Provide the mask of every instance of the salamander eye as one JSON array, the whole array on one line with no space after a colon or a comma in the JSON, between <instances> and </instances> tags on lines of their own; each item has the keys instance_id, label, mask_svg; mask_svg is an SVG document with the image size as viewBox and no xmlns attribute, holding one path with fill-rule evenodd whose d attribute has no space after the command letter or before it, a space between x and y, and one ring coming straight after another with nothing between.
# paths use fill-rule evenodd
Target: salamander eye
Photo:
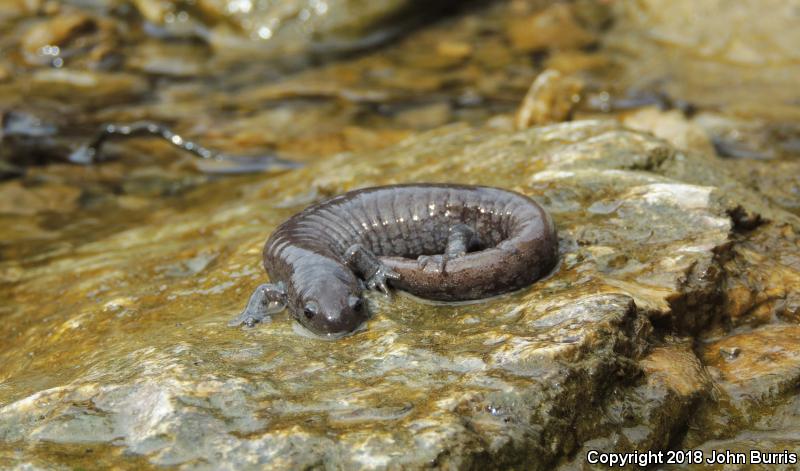
<instances>
[{"instance_id":1,"label":"salamander eye","mask_svg":"<svg viewBox=\"0 0 800 471\"><path fill-rule=\"evenodd\" d=\"M355 311L360 311L363 307L363 302L361 298L356 296L350 296L348 299L348 303L351 308Z\"/></svg>"},{"instance_id":2,"label":"salamander eye","mask_svg":"<svg viewBox=\"0 0 800 471\"><path fill-rule=\"evenodd\" d=\"M310 319L317 315L318 311L317 307L313 304L307 304L304 308L304 314L306 318Z\"/></svg>"}]
</instances>

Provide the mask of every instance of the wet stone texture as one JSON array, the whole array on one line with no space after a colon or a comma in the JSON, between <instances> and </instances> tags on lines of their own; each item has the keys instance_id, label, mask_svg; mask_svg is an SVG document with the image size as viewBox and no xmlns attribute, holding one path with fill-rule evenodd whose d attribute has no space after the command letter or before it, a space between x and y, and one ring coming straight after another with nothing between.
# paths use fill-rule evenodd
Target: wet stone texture
<instances>
[{"instance_id":1,"label":"wet stone texture","mask_svg":"<svg viewBox=\"0 0 800 471\"><path fill-rule=\"evenodd\" d=\"M76 467L119 463L123 456L130 467L173 466L190 469L407 468L583 468L587 449L621 450L697 446L712 440L744 441L741 430L780 429L781 416L799 413L792 393L800 376L800 358L795 351L797 310L787 306L798 269L796 254L767 262L783 265L785 288L766 309L758 293L781 283L751 280L738 266L761 263L746 249L751 233L782 240L799 225L793 215L771 209L772 221L748 230L741 225L768 204L760 196L726 178L717 161L671 147L668 142L603 121L579 121L510 133L449 125L371 155L343 154L289 174L243 182L235 198L212 200L219 183L193 190L188 198L209 201L202 207L164 207L135 228L95 240L21 268L4 261L2 279L14 281L2 314L0 357L0 459L11 466ZM555 273L528 289L481 302L456 305L432 304L401 293L368 296L373 316L362 332L331 343L298 335L286 313L252 330L228 328L225 323L239 312L252 288L266 278L260 266L261 245L277 224L312 201L357 187L414 181L446 181L504 186L529 195L549 209L559 229L561 261ZM758 329L726 334L725 302L739 305L741 326L759 309L773 310ZM796 429L770 437L776 448L797 441ZM781 408L790 412L769 417L764 408Z\"/></svg>"},{"instance_id":2,"label":"wet stone texture","mask_svg":"<svg viewBox=\"0 0 800 471\"><path fill-rule=\"evenodd\" d=\"M156 0L26 1L0 2L0 306L0 469L354 469L589 469L587 450L679 449L784 451L800 449L800 357L797 353L800 315L800 135L796 79L798 72L796 0L588 2L496 2ZM479 303L436 305L401 293L368 296L373 317L357 335L330 343L298 335L286 313L252 330L226 328L256 285L266 280L259 258L264 239L280 222L314 201L365 185L445 180L499 186L529 194L552 212L560 233L561 261L554 274L525 290ZM104 122L156 121L225 154L277 155L308 164L303 170L221 178L216 169L151 138L107 143L103 164L82 168L64 162Z\"/></svg>"},{"instance_id":3,"label":"wet stone texture","mask_svg":"<svg viewBox=\"0 0 800 471\"><path fill-rule=\"evenodd\" d=\"M407 0L373 0L368 2L348 0L257 0L134 0L136 7L145 18L165 31L178 36L200 36L216 48L227 53L237 49L241 54L254 54L261 58L269 57L298 58L304 54L341 53L378 44L418 24L433 13L438 13L457 2L450 0L437 0L422 2ZM203 12L199 15L189 15L195 11Z\"/></svg>"}]
</instances>

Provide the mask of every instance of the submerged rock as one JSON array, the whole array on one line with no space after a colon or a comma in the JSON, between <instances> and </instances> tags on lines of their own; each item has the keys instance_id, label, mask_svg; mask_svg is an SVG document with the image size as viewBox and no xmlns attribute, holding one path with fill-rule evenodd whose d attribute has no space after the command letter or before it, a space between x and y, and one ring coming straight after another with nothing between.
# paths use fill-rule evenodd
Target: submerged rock
<instances>
[{"instance_id":1,"label":"submerged rock","mask_svg":"<svg viewBox=\"0 0 800 471\"><path fill-rule=\"evenodd\" d=\"M597 38L589 31L580 25L571 6L563 3L556 3L534 14L514 18L509 22L508 31L508 39L514 49L525 51L534 51L548 49L575 49L587 46L595 42Z\"/></svg>"},{"instance_id":2,"label":"submerged rock","mask_svg":"<svg viewBox=\"0 0 800 471\"><path fill-rule=\"evenodd\" d=\"M430 16L455 3L450 0L423 2L412 0L383 0L366 2L349 0L302 0L280 1L230 0L201 0L194 2L179 0L135 0L140 12L149 20L172 34L184 35L188 34L205 36L215 48L229 52L234 49L256 53L261 56L275 56L287 59L299 54L345 52L374 45L396 35Z\"/></svg>"},{"instance_id":3,"label":"submerged rock","mask_svg":"<svg viewBox=\"0 0 800 471\"><path fill-rule=\"evenodd\" d=\"M148 89L147 81L141 76L125 73L94 72L64 69L41 69L33 73L28 84L28 93L56 100L64 100L77 95L81 97L82 102L93 106L108 105L127 102L134 98L140 97L146 93Z\"/></svg>"},{"instance_id":4,"label":"submerged rock","mask_svg":"<svg viewBox=\"0 0 800 471\"><path fill-rule=\"evenodd\" d=\"M743 337L708 345L709 358L694 355L689 341L664 336L666 332L696 333L717 320L724 259L737 235L735 208L758 209L758 198L725 178L713 160L676 150L658 139L601 121L581 121L509 133L446 126L372 155L344 154L268 180L249 180L238 189L236 198L212 198L221 188L213 183L189 196L205 205L161 208L139 227L86 242L66 253L1 266L3 280L13 279L0 333L7 341L0 348L0 459L13 465L81 463L90 446L96 467L119 462L118 452L149 465L202 469L299 468L319 466L354 468L508 468L547 469L557 464L580 467L588 448L667 447L679 438L697 408L710 398L714 379L703 371L702 361L716 362L723 375L734 375L738 364L757 376L766 365L749 350L765 341ZM480 302L455 305L432 304L403 294L368 297L373 316L362 332L331 343L296 335L286 314L253 330L228 329L225 323L241 309L253 287L266 279L259 264L262 241L281 221L313 200L363 186L418 181L444 181L501 186L528 194L550 211L560 232L560 265L551 276L521 291ZM741 347L741 356L727 364L719 355L720 347ZM796 374L797 356L784 352L780 370ZM788 387L788 380L771 389L779 397ZM777 327L766 339L787 333Z\"/></svg>"},{"instance_id":5,"label":"submerged rock","mask_svg":"<svg viewBox=\"0 0 800 471\"><path fill-rule=\"evenodd\" d=\"M799 3L795 0L741 0L734 2L722 0L709 0L700 5L690 0L646 0L639 2L614 2L615 18L614 28L603 39L604 46L613 53L620 65L615 72L615 85L620 89L635 89L655 91L695 105L729 112L732 116L770 117L789 122L797 122L796 97L796 77L800 71L800 53L795 45L800 42L800 31L795 26Z\"/></svg>"}]
</instances>

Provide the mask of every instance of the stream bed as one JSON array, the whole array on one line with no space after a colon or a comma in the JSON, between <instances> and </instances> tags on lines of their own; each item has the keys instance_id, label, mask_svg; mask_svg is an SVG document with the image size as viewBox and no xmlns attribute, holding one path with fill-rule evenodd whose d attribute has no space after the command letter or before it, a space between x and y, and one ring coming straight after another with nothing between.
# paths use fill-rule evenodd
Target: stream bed
<instances>
[{"instance_id":1,"label":"stream bed","mask_svg":"<svg viewBox=\"0 0 800 471\"><path fill-rule=\"evenodd\" d=\"M795 469L786 456L800 450L800 26L800 2L793 0L493 1L332 0L35 0L3 2L0 11L0 469L590 469L590 451L699 450L705 458L716 452L760 453L774 464L677 464L658 468ZM300 336L286 312L253 329L228 327L256 286L268 280L260 261L263 242L279 223L310 204L359 187L412 182L449 182L496 186L527 194L550 212L558 229L560 250L557 271L527 289L475 303L438 305L401 293L366 296L371 317L362 331L334 342ZM211 150L240 159L202 159L152 135L108 137L93 164L75 163L75 152L92 141L103 126L156 123Z\"/></svg>"}]
</instances>

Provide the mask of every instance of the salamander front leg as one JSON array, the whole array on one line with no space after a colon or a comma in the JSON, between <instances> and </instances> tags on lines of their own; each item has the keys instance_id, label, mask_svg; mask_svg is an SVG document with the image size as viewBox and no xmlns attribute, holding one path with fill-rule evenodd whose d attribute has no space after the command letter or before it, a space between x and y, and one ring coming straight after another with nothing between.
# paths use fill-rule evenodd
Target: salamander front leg
<instances>
[{"instance_id":1,"label":"salamander front leg","mask_svg":"<svg viewBox=\"0 0 800 471\"><path fill-rule=\"evenodd\" d=\"M464 256L468 251L477 247L480 243L476 232L470 226L463 224L460 224L450 227L448 237L447 245L444 254L428 255L422 255L418 257L418 263L424 271L431 271L444 273L446 269L446 265L448 260Z\"/></svg>"},{"instance_id":2,"label":"salamander front leg","mask_svg":"<svg viewBox=\"0 0 800 471\"><path fill-rule=\"evenodd\" d=\"M364 278L367 288L379 290L388 296L388 289L387 282L390 280L397 280L401 277L395 272L386 266L371 252L359 244L354 244L348 248L345 254L345 260L352 270Z\"/></svg>"},{"instance_id":3,"label":"salamander front leg","mask_svg":"<svg viewBox=\"0 0 800 471\"><path fill-rule=\"evenodd\" d=\"M285 285L281 282L274 284L263 284L258 286L251 296L246 307L239 316L229 322L229 326L238 326L243 324L248 327L252 327L284 309L287 303Z\"/></svg>"}]
</instances>

